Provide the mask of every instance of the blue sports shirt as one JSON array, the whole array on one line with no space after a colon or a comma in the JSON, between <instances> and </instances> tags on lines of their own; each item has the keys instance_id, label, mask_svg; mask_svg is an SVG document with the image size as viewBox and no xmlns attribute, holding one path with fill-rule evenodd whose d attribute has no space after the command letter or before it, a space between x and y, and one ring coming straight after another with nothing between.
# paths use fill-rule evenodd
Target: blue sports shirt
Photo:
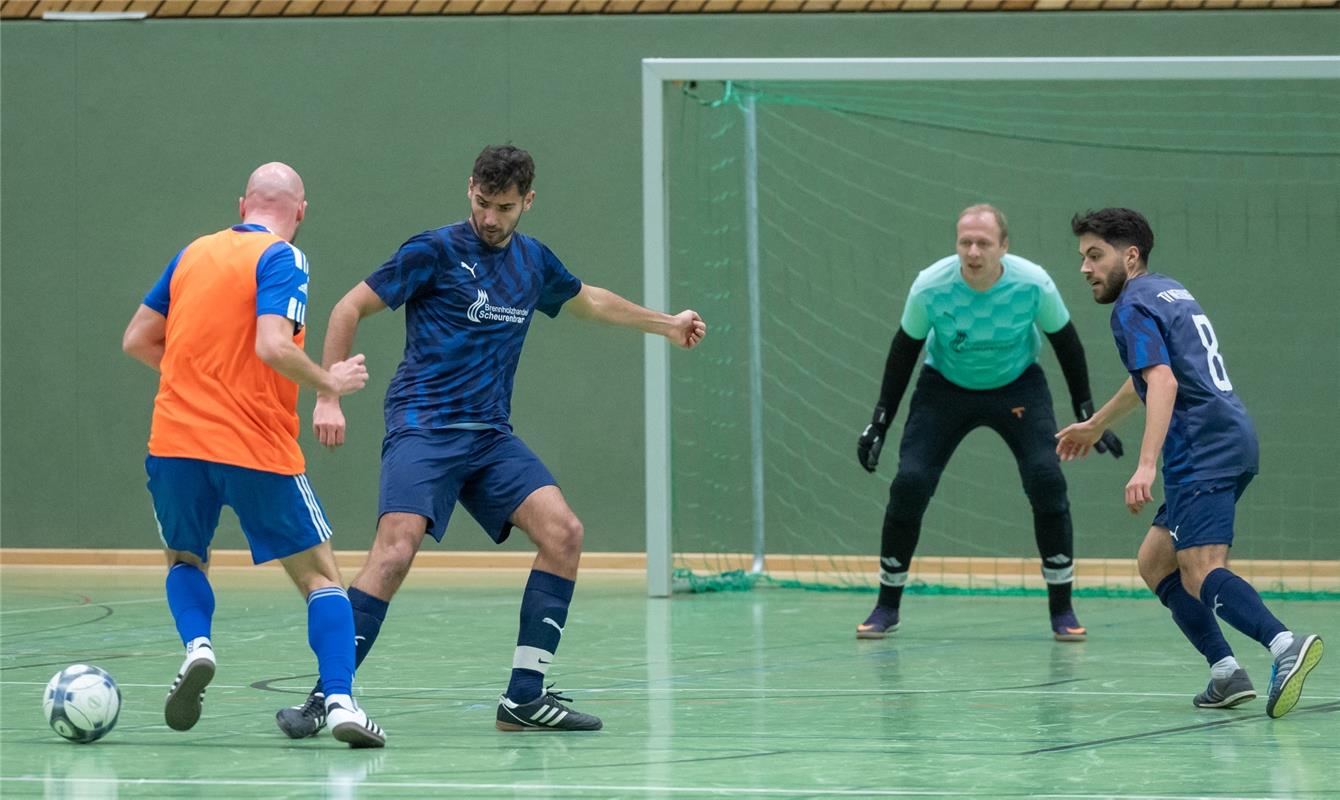
<instances>
[{"instance_id":1,"label":"blue sports shirt","mask_svg":"<svg viewBox=\"0 0 1340 800\"><path fill-rule=\"evenodd\" d=\"M510 433L510 405L516 368L535 309L555 318L563 304L578 293L582 285L545 244L516 232L504 249L493 248L479 239L468 219L414 236L365 281L391 309L406 306L406 340L404 356L388 388L384 409L387 435L405 428L487 427Z\"/></svg>"},{"instance_id":2,"label":"blue sports shirt","mask_svg":"<svg viewBox=\"0 0 1340 800\"><path fill-rule=\"evenodd\" d=\"M309 265L305 254L290 242L276 242L263 252L256 265L256 316L272 314L289 317L300 329L305 323L305 313L307 305ZM143 304L166 317L170 306L170 285L178 263L186 248L182 249L171 260L158 280L143 300ZM245 223L232 226L232 230L240 232L271 232L264 225Z\"/></svg>"},{"instance_id":3,"label":"blue sports shirt","mask_svg":"<svg viewBox=\"0 0 1340 800\"><path fill-rule=\"evenodd\" d=\"M1241 399L1234 393L1212 324L1191 293L1174 279L1153 272L1128 280L1112 311L1111 326L1120 357L1133 379L1134 388L1143 402L1148 388L1141 374L1144 368L1162 363L1170 367L1179 385L1168 433L1163 448L1163 475L1165 484L1179 484L1257 472L1259 464L1258 440L1254 426Z\"/></svg>"}]
</instances>

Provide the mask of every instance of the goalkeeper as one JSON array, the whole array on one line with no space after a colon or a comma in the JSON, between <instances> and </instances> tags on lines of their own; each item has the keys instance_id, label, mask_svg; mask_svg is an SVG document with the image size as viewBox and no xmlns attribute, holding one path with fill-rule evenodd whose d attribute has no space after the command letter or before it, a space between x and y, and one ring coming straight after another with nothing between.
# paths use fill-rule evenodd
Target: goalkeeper
<instances>
[{"instance_id":1,"label":"goalkeeper","mask_svg":"<svg viewBox=\"0 0 1340 800\"><path fill-rule=\"evenodd\" d=\"M1076 417L1082 422L1093 414L1085 355L1068 311L1048 274L1038 265L1008 252L1007 218L997 209L984 203L964 209L957 220L956 254L937 261L918 275L909 292L899 328L893 338L873 419L858 439L858 459L867 472L875 472L888 430L924 343L928 353L910 402L899 451L899 461L884 519L880 553L880 591L876 607L857 629L857 638L883 638L898 628L900 603L927 506L954 450L969 432L983 425L1000 434L1013 454L1033 512L1035 536L1047 588L1052 632L1058 641L1082 641L1087 637L1072 608L1073 536L1066 484L1055 449L1056 425L1050 393L1038 360L1042 330L1053 346L1065 378ZM1122 443L1108 430L1094 448L1120 458Z\"/></svg>"}]
</instances>

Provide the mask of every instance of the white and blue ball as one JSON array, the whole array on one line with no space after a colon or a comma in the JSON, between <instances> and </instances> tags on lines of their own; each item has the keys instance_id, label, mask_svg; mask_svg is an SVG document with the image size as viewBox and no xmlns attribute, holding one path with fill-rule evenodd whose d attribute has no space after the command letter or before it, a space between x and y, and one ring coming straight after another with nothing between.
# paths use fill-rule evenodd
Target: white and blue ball
<instances>
[{"instance_id":1,"label":"white and blue ball","mask_svg":"<svg viewBox=\"0 0 1340 800\"><path fill-rule=\"evenodd\" d=\"M118 718L121 705L121 693L113 678L105 671L95 666L75 664L56 674L48 683L43 698L43 711L53 730L66 739L79 743L89 743L100 739L112 730Z\"/></svg>"}]
</instances>

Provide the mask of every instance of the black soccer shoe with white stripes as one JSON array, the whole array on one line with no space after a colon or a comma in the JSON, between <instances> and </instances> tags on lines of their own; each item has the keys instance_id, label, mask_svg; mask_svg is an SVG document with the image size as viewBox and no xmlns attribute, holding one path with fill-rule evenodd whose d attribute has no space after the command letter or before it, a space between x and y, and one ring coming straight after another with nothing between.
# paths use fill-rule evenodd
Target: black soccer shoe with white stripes
<instances>
[{"instance_id":1,"label":"black soccer shoe with white stripes","mask_svg":"<svg viewBox=\"0 0 1340 800\"><path fill-rule=\"evenodd\" d=\"M313 736L320 732L326 725L325 693L315 692L310 694L302 705L282 709L276 713L276 723L283 733L291 739L300 739Z\"/></svg>"},{"instance_id":2,"label":"black soccer shoe with white stripes","mask_svg":"<svg viewBox=\"0 0 1340 800\"><path fill-rule=\"evenodd\" d=\"M572 700L547 689L538 699L526 704L517 704L504 695L500 697L496 720L497 729L510 732L531 730L568 731L596 731L602 728L602 721L596 716L572 710L563 704Z\"/></svg>"}]
</instances>

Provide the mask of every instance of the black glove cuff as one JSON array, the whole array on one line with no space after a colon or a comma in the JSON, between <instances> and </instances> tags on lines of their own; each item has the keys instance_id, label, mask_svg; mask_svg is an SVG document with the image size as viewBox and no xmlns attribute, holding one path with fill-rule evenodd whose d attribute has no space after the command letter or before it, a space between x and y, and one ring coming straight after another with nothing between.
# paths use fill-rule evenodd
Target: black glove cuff
<instances>
[{"instance_id":1,"label":"black glove cuff","mask_svg":"<svg viewBox=\"0 0 1340 800\"><path fill-rule=\"evenodd\" d=\"M1091 399L1086 399L1075 403L1074 408L1075 415L1078 421L1082 422L1086 421L1092 417L1094 413L1093 403Z\"/></svg>"},{"instance_id":2,"label":"black glove cuff","mask_svg":"<svg viewBox=\"0 0 1340 800\"><path fill-rule=\"evenodd\" d=\"M891 416L888 411L884 406L876 406L873 413L870 425L882 434L888 430Z\"/></svg>"}]
</instances>

